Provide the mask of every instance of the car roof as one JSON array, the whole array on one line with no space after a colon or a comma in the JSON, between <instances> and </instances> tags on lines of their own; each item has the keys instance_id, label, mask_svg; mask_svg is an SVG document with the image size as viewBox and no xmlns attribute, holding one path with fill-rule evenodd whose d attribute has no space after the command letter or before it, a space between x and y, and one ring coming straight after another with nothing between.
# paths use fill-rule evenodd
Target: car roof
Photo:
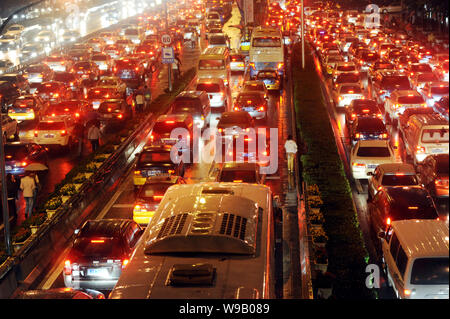
<instances>
[{"instance_id":1,"label":"car roof","mask_svg":"<svg viewBox=\"0 0 450 319\"><path fill-rule=\"evenodd\" d=\"M199 78L197 81L197 83L211 83L209 82L216 83L223 83L223 79L219 78Z\"/></svg>"},{"instance_id":2,"label":"car roof","mask_svg":"<svg viewBox=\"0 0 450 319\"><path fill-rule=\"evenodd\" d=\"M447 225L444 221L434 220L400 220L398 221L393 221L392 226L404 250L408 257L448 257L449 253L449 229Z\"/></svg>"},{"instance_id":3,"label":"car roof","mask_svg":"<svg viewBox=\"0 0 450 319\"><path fill-rule=\"evenodd\" d=\"M376 139L372 140L359 140L355 146L358 145L361 147L387 147L389 144L390 143L386 140L379 140Z\"/></svg>"},{"instance_id":4,"label":"car roof","mask_svg":"<svg viewBox=\"0 0 450 319\"><path fill-rule=\"evenodd\" d=\"M246 162L242 163L234 162L230 162L228 163L224 163L222 167L222 171L225 170L240 170L253 171L255 170L260 166L256 163L252 163Z\"/></svg>"},{"instance_id":5,"label":"car roof","mask_svg":"<svg viewBox=\"0 0 450 319\"><path fill-rule=\"evenodd\" d=\"M187 119L191 118L192 116L191 114L185 113L180 113L178 114L168 114L160 115L157 120L157 122L163 122L161 121L171 120L179 122L183 122Z\"/></svg>"},{"instance_id":6,"label":"car roof","mask_svg":"<svg viewBox=\"0 0 450 319\"><path fill-rule=\"evenodd\" d=\"M407 96L413 94L415 96L422 96L415 90L396 90L391 93L400 96Z\"/></svg>"}]
</instances>

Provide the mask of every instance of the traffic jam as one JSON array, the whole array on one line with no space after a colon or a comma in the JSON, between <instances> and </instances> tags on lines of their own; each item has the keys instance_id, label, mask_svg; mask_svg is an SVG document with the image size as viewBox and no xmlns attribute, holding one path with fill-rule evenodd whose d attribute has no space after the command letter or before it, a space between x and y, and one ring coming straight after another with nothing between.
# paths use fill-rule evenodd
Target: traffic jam
<instances>
[{"instance_id":1,"label":"traffic jam","mask_svg":"<svg viewBox=\"0 0 450 319\"><path fill-rule=\"evenodd\" d=\"M74 3L95 17L80 29L70 13L60 31L9 22L0 37L0 93L3 158L2 245L12 245L15 252L0 251L5 266L17 256L26 261L31 251L50 251L40 260L36 258L30 272L12 289L0 281L0 298L37 299L286 299L286 290L303 300L313 297L303 291L312 271L300 259L309 257L303 243L311 240L301 225L300 211L304 212L303 178L299 166L301 153L292 156L286 144L300 133L295 113L293 69L300 68L291 58L301 42L312 59L336 142L349 182L365 246L381 269L382 283L378 298L448 299L449 143L449 110L448 47L418 41L406 32L387 25L368 22L363 11L342 9L331 1L270 1L265 4L233 0L125 1L134 8L125 14L119 1L78 1ZM57 243L53 248L41 248L51 235ZM97 164L91 171L79 169L90 161ZM71 189L77 178L87 185ZM31 29L34 35L30 41L23 34ZM302 283L292 284L293 276L301 277ZM32 232L42 215L41 227ZM244 4L253 3L250 14ZM109 157L119 163L108 166Z\"/></svg>"}]
</instances>

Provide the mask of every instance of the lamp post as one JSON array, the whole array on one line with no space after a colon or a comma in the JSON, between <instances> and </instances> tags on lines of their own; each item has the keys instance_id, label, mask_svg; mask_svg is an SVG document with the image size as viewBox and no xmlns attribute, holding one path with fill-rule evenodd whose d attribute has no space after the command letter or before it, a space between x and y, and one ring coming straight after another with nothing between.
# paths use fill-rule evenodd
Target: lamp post
<instances>
[{"instance_id":1,"label":"lamp post","mask_svg":"<svg viewBox=\"0 0 450 319\"><path fill-rule=\"evenodd\" d=\"M4 145L3 135L2 120L2 110L0 110L0 131L2 136L0 138L0 167L1 189L1 197L3 214L4 232L6 251L7 255L11 257L11 242L10 233L9 216L9 212L7 198L7 188L5 160ZM2 35L5 28L12 18L14 16L27 9L44 1L45 0L40 0L35 2L21 8L17 10L8 16L8 18L4 21L0 27L0 36Z\"/></svg>"},{"instance_id":2,"label":"lamp post","mask_svg":"<svg viewBox=\"0 0 450 319\"><path fill-rule=\"evenodd\" d=\"M172 92L172 63L169 63L168 66L168 88L169 92ZM167 2L170 0L164 0L165 19L165 31L168 35L169 34L168 19L168 13Z\"/></svg>"}]
</instances>

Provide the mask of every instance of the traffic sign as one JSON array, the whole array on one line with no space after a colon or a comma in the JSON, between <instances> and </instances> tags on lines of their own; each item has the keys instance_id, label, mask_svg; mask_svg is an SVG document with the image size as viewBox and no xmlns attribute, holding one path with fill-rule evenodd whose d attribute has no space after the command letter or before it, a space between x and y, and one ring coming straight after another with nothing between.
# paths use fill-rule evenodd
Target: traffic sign
<instances>
[{"instance_id":1,"label":"traffic sign","mask_svg":"<svg viewBox=\"0 0 450 319\"><path fill-rule=\"evenodd\" d=\"M162 44L166 45L170 45L171 43L171 36L167 34L163 34L161 37L161 40Z\"/></svg>"},{"instance_id":2,"label":"traffic sign","mask_svg":"<svg viewBox=\"0 0 450 319\"><path fill-rule=\"evenodd\" d=\"M167 64L174 63L174 51L172 47L163 47L162 50L162 62L163 64Z\"/></svg>"}]
</instances>

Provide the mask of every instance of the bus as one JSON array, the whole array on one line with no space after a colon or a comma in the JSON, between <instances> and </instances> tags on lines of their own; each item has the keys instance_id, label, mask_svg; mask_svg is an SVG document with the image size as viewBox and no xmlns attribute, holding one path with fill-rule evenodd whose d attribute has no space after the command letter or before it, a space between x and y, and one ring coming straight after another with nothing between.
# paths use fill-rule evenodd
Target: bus
<instances>
[{"instance_id":1,"label":"bus","mask_svg":"<svg viewBox=\"0 0 450 319\"><path fill-rule=\"evenodd\" d=\"M230 56L228 47L222 46L218 46L216 47L212 47L206 48L204 52L200 55L198 64L197 75L198 78L219 78L223 79L224 83L228 86L230 85L231 77Z\"/></svg>"},{"instance_id":2,"label":"bus","mask_svg":"<svg viewBox=\"0 0 450 319\"><path fill-rule=\"evenodd\" d=\"M280 76L283 76L285 67L284 62L284 51L283 38L280 30L264 27L258 27L253 30L250 43L249 56L249 67L250 77L253 78L257 75L258 71L270 69L275 70L279 73Z\"/></svg>"},{"instance_id":3,"label":"bus","mask_svg":"<svg viewBox=\"0 0 450 319\"><path fill-rule=\"evenodd\" d=\"M148 225L127 265L109 296L112 299L265 299L275 298L274 221L275 201L269 187L257 184L235 183L204 182L195 184L180 184L169 187Z\"/></svg>"}]
</instances>

